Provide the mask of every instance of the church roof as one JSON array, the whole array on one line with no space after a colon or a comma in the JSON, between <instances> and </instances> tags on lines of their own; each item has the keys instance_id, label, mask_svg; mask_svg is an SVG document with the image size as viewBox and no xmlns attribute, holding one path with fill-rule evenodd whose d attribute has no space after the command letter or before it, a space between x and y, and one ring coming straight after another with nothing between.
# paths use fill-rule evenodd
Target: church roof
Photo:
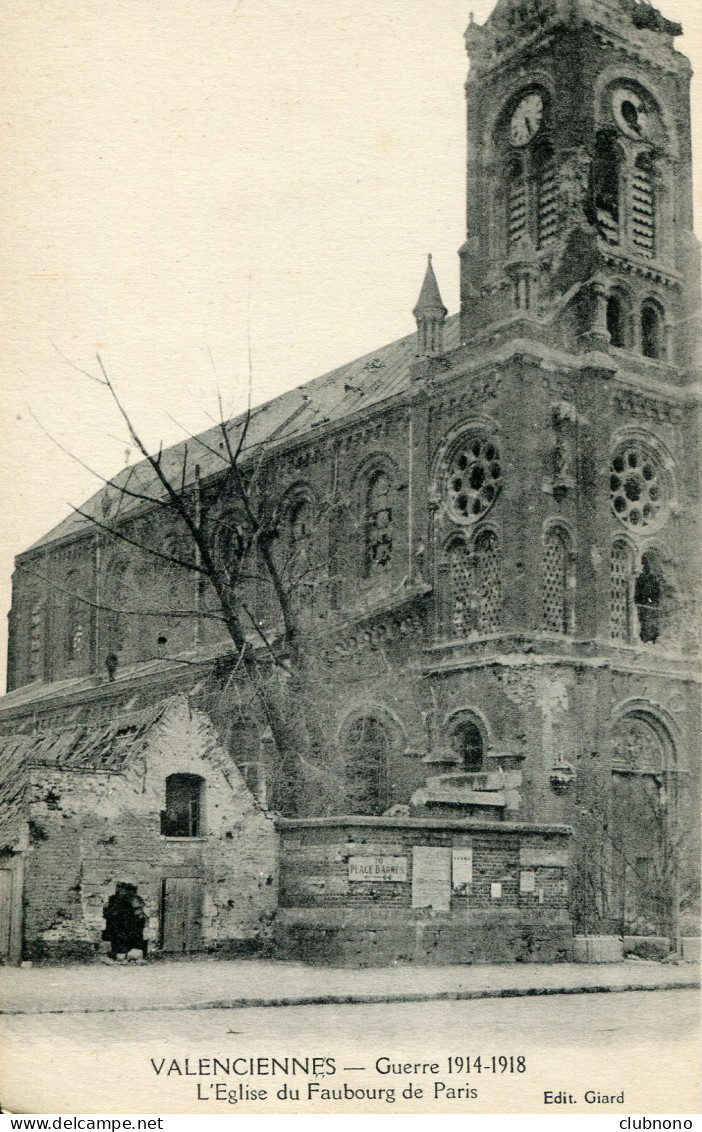
<instances>
[{"instance_id":1,"label":"church roof","mask_svg":"<svg viewBox=\"0 0 702 1132\"><path fill-rule=\"evenodd\" d=\"M622 12L631 19L634 27L645 30L659 32L668 35L677 36L683 33L681 25L669 20L648 0L599 0L599 3Z\"/></svg>"},{"instance_id":2,"label":"church roof","mask_svg":"<svg viewBox=\"0 0 702 1132\"><path fill-rule=\"evenodd\" d=\"M315 430L338 424L375 409L384 402L404 393L410 386L410 368L417 359L417 336L414 332L252 409L243 452L249 452L264 444L275 446L316 435ZM120 471L109 484L94 495L81 507L82 515L73 513L33 544L25 554L63 539L93 531L91 517L104 524L111 524L137 510L142 504L120 492L120 488L156 496L160 494L155 476L145 460ZM225 471L228 465L220 425L164 451L162 465L165 473L179 484L184 460L186 464L186 483L194 482L196 464L203 480ZM447 352L459 346L459 317L457 313L446 320L444 343ZM242 415L229 422L231 440L235 446L246 417Z\"/></svg>"},{"instance_id":3,"label":"church roof","mask_svg":"<svg viewBox=\"0 0 702 1132\"><path fill-rule=\"evenodd\" d=\"M655 32L674 37L682 34L681 24L667 19L649 0L576 0L571 9L571 18L575 18L576 14L601 18L609 14L617 24L626 19L637 29ZM491 13L483 25L477 25L472 22L469 31L495 28L520 34L528 27L538 28L558 15L555 0L498 0Z\"/></svg>"}]
</instances>

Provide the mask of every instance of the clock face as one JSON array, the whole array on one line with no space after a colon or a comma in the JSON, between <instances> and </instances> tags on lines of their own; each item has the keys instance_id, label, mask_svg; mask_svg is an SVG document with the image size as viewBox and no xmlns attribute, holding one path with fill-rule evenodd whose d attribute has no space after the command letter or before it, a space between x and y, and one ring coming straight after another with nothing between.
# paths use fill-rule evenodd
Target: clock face
<instances>
[{"instance_id":1,"label":"clock face","mask_svg":"<svg viewBox=\"0 0 702 1132\"><path fill-rule=\"evenodd\" d=\"M632 138L643 138L646 134L646 110L643 100L636 92L628 88L620 87L615 90L613 97L613 112L616 123L622 132Z\"/></svg>"},{"instance_id":2,"label":"clock face","mask_svg":"<svg viewBox=\"0 0 702 1132\"><path fill-rule=\"evenodd\" d=\"M524 96L519 103L512 116L510 126L510 143L515 146L524 146L534 137L540 128L543 120L544 105L542 96L537 92L533 92Z\"/></svg>"}]
</instances>

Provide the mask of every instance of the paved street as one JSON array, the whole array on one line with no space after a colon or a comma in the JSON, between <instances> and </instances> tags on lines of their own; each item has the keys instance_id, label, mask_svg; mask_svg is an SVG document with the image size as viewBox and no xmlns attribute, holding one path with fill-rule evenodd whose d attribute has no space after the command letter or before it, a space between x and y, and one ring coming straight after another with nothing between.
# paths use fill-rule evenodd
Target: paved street
<instances>
[{"instance_id":1,"label":"paved street","mask_svg":"<svg viewBox=\"0 0 702 1132\"><path fill-rule=\"evenodd\" d=\"M259 1113L275 1111L343 1112L560 1112L564 1106L544 1105L544 1092L570 1097L569 1112L698 1112L699 1019L698 994L694 989L643 992L380 1004L328 1005L78 1014L6 1015L0 1018L3 1105L14 1112L180 1112ZM312 1057L334 1061L317 1063L318 1074L271 1072L271 1058L294 1058L312 1070ZM404 1072L379 1073L375 1066L377 1058L387 1058ZM588 1106L586 1091L624 1099ZM299 1099L279 1100L276 1094L285 1087L299 1090ZM408 1088L424 1090L421 1098L410 1101L401 1096ZM253 1065L240 1059L267 1059ZM265 1088L265 1100L252 1097Z\"/></svg>"},{"instance_id":2,"label":"paved street","mask_svg":"<svg viewBox=\"0 0 702 1132\"><path fill-rule=\"evenodd\" d=\"M612 991L649 988L664 989L699 985L699 965L692 963L672 964L631 960L608 964L483 964L430 967L407 965L371 969L319 967L291 961L221 960L200 957L183 961L120 965L82 964L26 968L0 967L0 1013L71 1011L202 1009L220 1006L292 1005L357 1001L398 1001L427 998L478 997L606 989Z\"/></svg>"}]
</instances>

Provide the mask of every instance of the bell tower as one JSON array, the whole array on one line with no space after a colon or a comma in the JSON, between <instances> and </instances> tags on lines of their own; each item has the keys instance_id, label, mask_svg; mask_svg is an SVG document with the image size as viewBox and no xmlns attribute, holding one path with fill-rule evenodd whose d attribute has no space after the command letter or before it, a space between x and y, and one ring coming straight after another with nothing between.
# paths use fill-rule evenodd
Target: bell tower
<instances>
[{"instance_id":1,"label":"bell tower","mask_svg":"<svg viewBox=\"0 0 702 1132\"><path fill-rule=\"evenodd\" d=\"M644 0L500 0L483 26L471 22L465 37L472 68L466 85L468 109L468 227L461 255L461 339L534 336L573 353L613 349L676 368L667 378L679 385L692 381L699 288L699 252L693 233L689 63L673 44L682 30Z\"/></svg>"}]
</instances>

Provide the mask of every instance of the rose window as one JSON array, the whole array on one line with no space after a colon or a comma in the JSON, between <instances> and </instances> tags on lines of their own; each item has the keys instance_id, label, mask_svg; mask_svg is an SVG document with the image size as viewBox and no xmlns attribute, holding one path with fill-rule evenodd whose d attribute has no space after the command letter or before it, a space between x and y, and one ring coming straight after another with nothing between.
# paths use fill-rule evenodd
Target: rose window
<instances>
[{"instance_id":1,"label":"rose window","mask_svg":"<svg viewBox=\"0 0 702 1132\"><path fill-rule=\"evenodd\" d=\"M664 470L656 456L639 443L631 443L620 448L613 458L610 471L610 497L614 512L622 522L633 527L645 528L659 523L663 518L668 499L668 493Z\"/></svg>"},{"instance_id":2,"label":"rose window","mask_svg":"<svg viewBox=\"0 0 702 1132\"><path fill-rule=\"evenodd\" d=\"M453 517L473 522L480 518L492 505L500 491L502 472L498 447L494 441L481 437L474 437L455 449L449 464L448 487L448 500Z\"/></svg>"}]
</instances>

